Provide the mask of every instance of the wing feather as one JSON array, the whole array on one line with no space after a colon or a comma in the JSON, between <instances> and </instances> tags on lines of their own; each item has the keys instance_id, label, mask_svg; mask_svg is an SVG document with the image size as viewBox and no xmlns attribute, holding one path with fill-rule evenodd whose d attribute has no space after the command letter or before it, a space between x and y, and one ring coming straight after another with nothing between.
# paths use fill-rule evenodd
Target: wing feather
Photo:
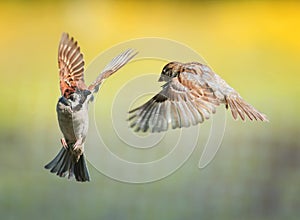
<instances>
[{"instance_id":1,"label":"wing feather","mask_svg":"<svg viewBox=\"0 0 300 220\"><path fill-rule=\"evenodd\" d=\"M245 120L245 113L250 120L256 119L254 120L268 121L267 117L263 114L258 111L252 106L246 102L237 94L236 94L234 95L233 95L226 97L227 103L229 104L233 118L236 119L238 118L238 114L243 121Z\"/></svg>"},{"instance_id":2,"label":"wing feather","mask_svg":"<svg viewBox=\"0 0 300 220\"><path fill-rule=\"evenodd\" d=\"M198 88L202 89L206 86L203 83L207 85L207 88L212 92L213 96L217 97L217 102L228 104L231 110L232 116L236 120L239 116L243 121L246 120L246 115L250 120L254 120L268 121L267 117L263 114L258 111L252 106L242 99L240 95L232 88L219 76L215 73L209 67L205 65L200 63L193 62L185 65L196 70L197 71L189 71L195 73L189 77L194 79L192 80L194 88ZM208 89L205 90L208 103L213 103L215 99L213 98L211 99L209 94L207 93Z\"/></svg>"},{"instance_id":3,"label":"wing feather","mask_svg":"<svg viewBox=\"0 0 300 220\"><path fill-rule=\"evenodd\" d=\"M130 127L135 127L136 132L137 131L141 130L145 132L149 130L152 132L158 132L167 130L169 123L172 129L186 127L200 123L209 118L210 114L215 112L215 105L219 104L214 98L213 93L205 84L201 90L201 93L194 89L185 77L181 78L177 77L172 79L164 85L162 90L150 100L141 106L130 111L129 121L131 121ZM208 102L212 99L212 103Z\"/></svg>"},{"instance_id":4,"label":"wing feather","mask_svg":"<svg viewBox=\"0 0 300 220\"><path fill-rule=\"evenodd\" d=\"M130 111L129 116L130 125L137 131L141 130L144 132L148 131L155 132L166 131L170 125L172 129L192 126L201 123L210 118L210 116L216 112L216 106L223 104L230 107L233 118L236 119L239 117L243 120L247 117L251 120L256 120L267 121L266 116L244 101L234 89L230 87L227 83L211 70L208 66L195 62L183 64L171 62L173 68L181 70L178 75L172 78L162 74L161 77L167 82L161 91L146 103ZM176 66L181 65L180 67Z\"/></svg>"},{"instance_id":5,"label":"wing feather","mask_svg":"<svg viewBox=\"0 0 300 220\"><path fill-rule=\"evenodd\" d=\"M60 86L61 94L67 98L74 92L75 92L76 88L83 89L85 88L84 79L84 62L83 55L80 51L80 47L78 45L77 40L76 42L72 36L71 39L67 33L63 33L59 44L58 53L58 61L60 81Z\"/></svg>"},{"instance_id":6,"label":"wing feather","mask_svg":"<svg viewBox=\"0 0 300 220\"><path fill-rule=\"evenodd\" d=\"M121 68L131 60L137 53L135 50L131 49L127 49L127 50L117 56L111 60L111 61L102 71L96 79L88 88L91 92L95 93L96 92L99 90L99 87L103 81Z\"/></svg>"}]
</instances>

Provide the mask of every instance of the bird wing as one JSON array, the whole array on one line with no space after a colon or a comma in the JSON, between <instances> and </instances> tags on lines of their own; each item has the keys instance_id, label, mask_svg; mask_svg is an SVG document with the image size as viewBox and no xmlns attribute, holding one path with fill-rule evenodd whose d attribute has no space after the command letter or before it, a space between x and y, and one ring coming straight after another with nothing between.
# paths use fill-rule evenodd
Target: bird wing
<instances>
[{"instance_id":1,"label":"bird wing","mask_svg":"<svg viewBox=\"0 0 300 220\"><path fill-rule=\"evenodd\" d=\"M216 111L216 106L220 103L209 86L198 77L192 73L183 72L177 77L172 79L164 85L162 90L156 95L144 104L130 111L129 121L132 121L130 125L136 132L141 130L145 133L148 129L152 132L157 132L166 131L171 123L172 129L184 127L187 127L201 123L206 119L209 119L210 115ZM200 81L194 81L195 76L200 79Z\"/></svg>"},{"instance_id":2,"label":"bird wing","mask_svg":"<svg viewBox=\"0 0 300 220\"><path fill-rule=\"evenodd\" d=\"M99 87L103 81L121 68L131 60L137 53L137 52L132 49L128 49L117 56L111 60L111 61L103 70L96 79L88 88L90 91L94 93L98 91L99 89Z\"/></svg>"},{"instance_id":3,"label":"bird wing","mask_svg":"<svg viewBox=\"0 0 300 220\"><path fill-rule=\"evenodd\" d=\"M253 106L248 103L237 93L226 97L227 106L229 106L233 117L236 121L239 115L243 122L246 118L245 116L247 116L251 121L254 120L268 121L267 116L264 114L255 109Z\"/></svg>"},{"instance_id":4,"label":"bird wing","mask_svg":"<svg viewBox=\"0 0 300 220\"><path fill-rule=\"evenodd\" d=\"M76 88L85 89L84 78L84 62L83 55L80 51L80 47L78 45L77 40L76 42L72 36L71 39L67 33L63 33L59 44L58 55L58 61L60 81L60 86L61 94L67 98L74 92L75 92Z\"/></svg>"},{"instance_id":5,"label":"bird wing","mask_svg":"<svg viewBox=\"0 0 300 220\"><path fill-rule=\"evenodd\" d=\"M262 114L251 105L244 100L241 96L220 77L215 73L207 66L199 63L194 62L189 64L189 65L193 66L193 72L191 70L187 72L193 73L189 75L190 81L194 83L197 87L201 88L202 83L209 85L208 86L211 90L218 99L220 103L225 103L227 108L230 107L231 112L234 119L238 119L238 115L243 121L246 119L246 115L250 120L255 120L268 121L266 115Z\"/></svg>"}]
</instances>

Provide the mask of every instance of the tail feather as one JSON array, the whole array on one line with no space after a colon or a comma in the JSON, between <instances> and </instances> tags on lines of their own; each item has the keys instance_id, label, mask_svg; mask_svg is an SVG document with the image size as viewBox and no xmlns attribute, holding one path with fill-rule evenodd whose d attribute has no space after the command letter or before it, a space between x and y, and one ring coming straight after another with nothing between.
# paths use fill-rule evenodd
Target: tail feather
<instances>
[{"instance_id":1,"label":"tail feather","mask_svg":"<svg viewBox=\"0 0 300 220\"><path fill-rule=\"evenodd\" d=\"M55 171L55 170L57 166L56 166L60 160L60 159L62 156L64 152L61 150L56 156L53 160L46 165L45 166L46 169L51 169L50 172L58 172L57 171L57 170Z\"/></svg>"},{"instance_id":2,"label":"tail feather","mask_svg":"<svg viewBox=\"0 0 300 220\"><path fill-rule=\"evenodd\" d=\"M58 171L57 174L61 177L65 177L67 174L69 170L68 178L72 177L72 173L70 171L72 167L73 164L71 163L73 162L71 156L73 156L68 153L67 152L64 156L64 158L62 158L61 162L61 166L60 166Z\"/></svg>"},{"instance_id":3,"label":"tail feather","mask_svg":"<svg viewBox=\"0 0 300 220\"><path fill-rule=\"evenodd\" d=\"M49 169L51 173L56 173L58 176L63 177L68 176L68 178L72 178L74 175L76 180L81 182L90 181L90 178L88 169L86 163L84 154L81 155L78 161L76 160L76 156L74 155L70 149L68 149L62 148L54 159L46 165L45 166L46 169Z\"/></svg>"},{"instance_id":4,"label":"tail feather","mask_svg":"<svg viewBox=\"0 0 300 220\"><path fill-rule=\"evenodd\" d=\"M234 96L236 97L226 97L227 104L228 104L231 110L232 115L234 119L237 119L239 115L239 117L244 121L246 119L245 114L251 121L254 120L268 121L267 117L263 114L258 111L252 106L246 102L239 96Z\"/></svg>"},{"instance_id":5,"label":"tail feather","mask_svg":"<svg viewBox=\"0 0 300 220\"><path fill-rule=\"evenodd\" d=\"M65 164L67 155L68 155L67 152L62 151L66 149L63 149L59 152L60 156L58 159L57 163L53 163L53 167L50 171L50 172L54 173L58 173L56 174L62 177L63 175L62 170Z\"/></svg>"},{"instance_id":6,"label":"tail feather","mask_svg":"<svg viewBox=\"0 0 300 220\"><path fill-rule=\"evenodd\" d=\"M89 175L87 174L89 174L86 163L85 157L82 157L82 161L83 160L81 164L82 164L82 173L84 174L84 178L87 179L89 179Z\"/></svg>"},{"instance_id":7,"label":"tail feather","mask_svg":"<svg viewBox=\"0 0 300 220\"><path fill-rule=\"evenodd\" d=\"M82 156L80 157L78 162L74 164L74 171L75 177L77 181L89 181L90 179L89 174L86 163L84 155L80 155Z\"/></svg>"}]
</instances>

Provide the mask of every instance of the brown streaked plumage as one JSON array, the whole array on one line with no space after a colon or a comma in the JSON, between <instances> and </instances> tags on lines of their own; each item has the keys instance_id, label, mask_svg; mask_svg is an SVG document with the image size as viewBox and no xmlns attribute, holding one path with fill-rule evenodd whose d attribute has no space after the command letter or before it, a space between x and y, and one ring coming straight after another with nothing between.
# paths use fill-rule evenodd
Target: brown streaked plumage
<instances>
[{"instance_id":1,"label":"brown streaked plumage","mask_svg":"<svg viewBox=\"0 0 300 220\"><path fill-rule=\"evenodd\" d=\"M87 87L84 81L84 63L83 55L80 51L77 41L76 42L72 36L71 39L67 33L63 33L59 44L58 55L58 61L60 81L60 85L61 95L67 98L78 89L79 90L88 90L92 92L97 92L101 83L107 78L118 70L122 67L134 57L137 53L131 49L127 50L118 56L113 59L104 69L101 73L91 85Z\"/></svg>"},{"instance_id":2,"label":"brown streaked plumage","mask_svg":"<svg viewBox=\"0 0 300 220\"><path fill-rule=\"evenodd\" d=\"M146 103L130 111L129 121L131 121L130 126L137 131L144 131L157 132L166 131L170 125L172 129L191 126L202 122L206 119L209 119L211 114L216 113L216 105L225 104L226 108L230 108L234 119L240 117L243 121L247 117L251 120L255 120L268 121L265 115L256 110L254 107L244 101L240 95L206 65L196 62L185 63L175 62L169 62L163 69L159 81L165 81L161 91Z\"/></svg>"},{"instance_id":3,"label":"brown streaked plumage","mask_svg":"<svg viewBox=\"0 0 300 220\"><path fill-rule=\"evenodd\" d=\"M84 63L83 55L80 51L80 47L78 45L76 40L75 42L73 37L69 38L69 36L67 33L63 33L59 44L58 55L59 74L60 78L60 85L61 93L64 97L69 98L70 94L74 93L77 88L81 90L87 89L84 83L84 67L85 61Z\"/></svg>"},{"instance_id":4,"label":"brown streaked plumage","mask_svg":"<svg viewBox=\"0 0 300 220\"><path fill-rule=\"evenodd\" d=\"M88 113L88 103L93 100L93 94L99 90L99 87L103 81L122 67L132 59L137 53L130 49L127 50L115 57L102 71L96 79L90 86L86 86L84 82L84 59L77 42L67 34L63 33L59 44L58 53L58 60L60 84L61 96L58 101L56 109L60 130L62 131L63 135L61 142L63 146L55 158L44 167L47 169L61 177L68 176L68 178L75 176L76 180L82 182L89 181L90 179L84 156L84 143L87 135L89 122Z\"/></svg>"}]
</instances>

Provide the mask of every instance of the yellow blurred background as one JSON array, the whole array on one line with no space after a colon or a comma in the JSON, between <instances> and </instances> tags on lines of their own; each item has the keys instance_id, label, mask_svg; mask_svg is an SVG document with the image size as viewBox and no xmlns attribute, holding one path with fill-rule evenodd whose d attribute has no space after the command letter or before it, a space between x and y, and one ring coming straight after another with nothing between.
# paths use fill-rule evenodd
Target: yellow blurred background
<instances>
[{"instance_id":1,"label":"yellow blurred background","mask_svg":"<svg viewBox=\"0 0 300 220\"><path fill-rule=\"evenodd\" d=\"M300 143L299 139L300 51L300 3L296 1L157 1L150 3L143 1L79 1L0 1L0 56L1 66L0 163L1 178L0 187L0 212L3 219L84 219L267 219L299 219L300 195ZM132 39L147 37L160 37L175 40L187 45L203 56L210 66L241 94L245 99L267 115L271 123L236 122L228 116L225 135L221 148L213 162L206 169L198 170L197 165L201 149L196 149L190 160L172 176L154 183L137 185L120 183L101 175L91 167L92 183L81 184L56 177L43 169L43 165L50 160L59 149L59 139L61 135L56 122L55 104L60 94L58 84L57 55L58 42L62 32L68 32L78 40L88 65L101 52L116 44ZM111 86L115 86L112 81L107 81ZM107 94L108 98L114 94Z\"/></svg>"}]
</instances>

